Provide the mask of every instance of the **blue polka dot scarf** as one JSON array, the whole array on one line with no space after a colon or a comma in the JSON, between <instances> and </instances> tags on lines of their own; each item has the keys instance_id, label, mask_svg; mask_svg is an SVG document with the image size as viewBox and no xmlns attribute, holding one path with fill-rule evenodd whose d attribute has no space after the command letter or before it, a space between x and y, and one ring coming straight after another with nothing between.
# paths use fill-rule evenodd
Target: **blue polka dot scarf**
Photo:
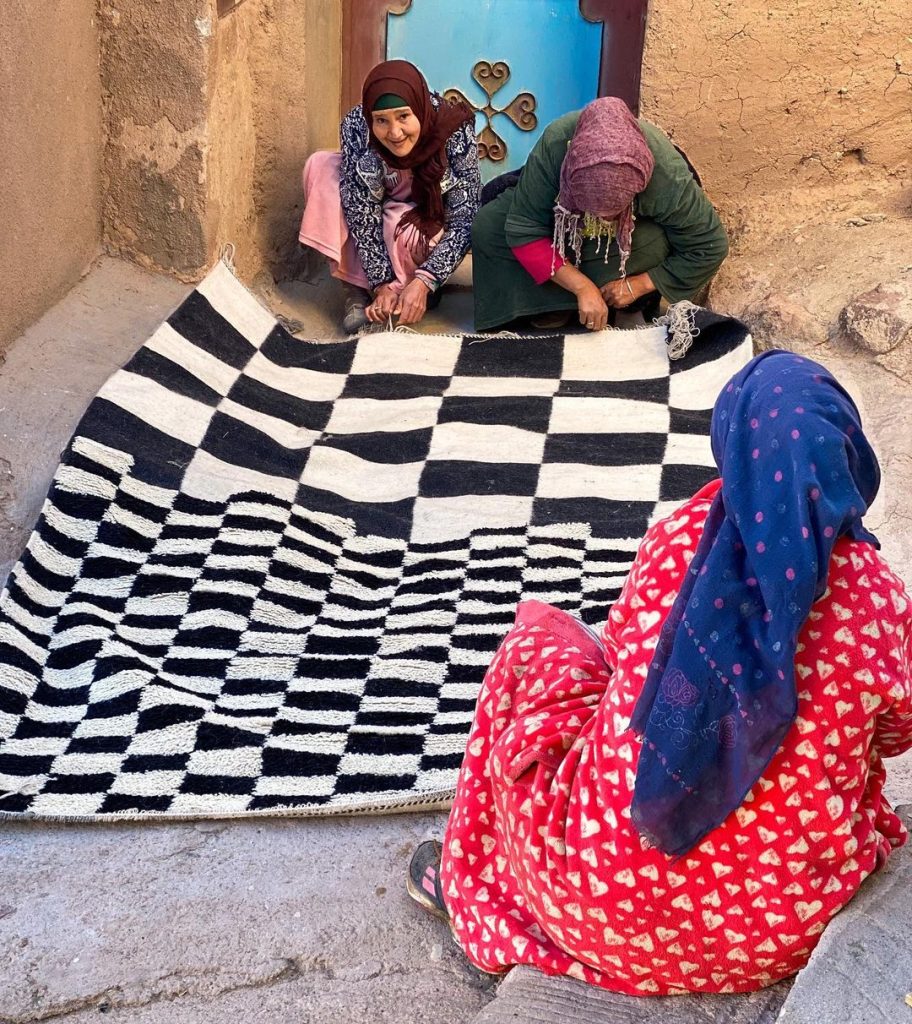
<instances>
[{"instance_id":1,"label":"blue polka dot scarf","mask_svg":"<svg viewBox=\"0 0 912 1024\"><path fill-rule=\"evenodd\" d=\"M879 488L880 470L852 399L824 367L792 353L771 350L755 358L728 383L715 403L711 429L712 451L722 479L694 557L664 627L630 726L643 738L632 804L632 819L639 833L669 855L678 856L690 849L738 807L771 760L796 717L797 699L794 663L797 640L813 603L825 592L831 552L839 536L878 543L860 522Z\"/></svg>"}]
</instances>

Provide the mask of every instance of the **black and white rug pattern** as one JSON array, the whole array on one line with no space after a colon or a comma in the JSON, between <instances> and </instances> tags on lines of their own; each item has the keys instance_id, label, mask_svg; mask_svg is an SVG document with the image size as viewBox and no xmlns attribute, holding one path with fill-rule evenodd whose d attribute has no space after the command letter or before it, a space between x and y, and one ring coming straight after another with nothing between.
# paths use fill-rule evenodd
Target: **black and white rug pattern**
<instances>
[{"instance_id":1,"label":"black and white rug pattern","mask_svg":"<svg viewBox=\"0 0 912 1024\"><path fill-rule=\"evenodd\" d=\"M93 401L64 454L34 534L0 598L0 815L77 819L343 813L444 805L455 782L481 678L522 597L537 597L600 624L617 594L647 525L714 476L707 434L710 408L722 383L751 356L750 338L737 322L697 314L702 331L685 359L668 362L665 328L524 340L383 333L328 345L295 340L221 263Z\"/></svg>"}]
</instances>

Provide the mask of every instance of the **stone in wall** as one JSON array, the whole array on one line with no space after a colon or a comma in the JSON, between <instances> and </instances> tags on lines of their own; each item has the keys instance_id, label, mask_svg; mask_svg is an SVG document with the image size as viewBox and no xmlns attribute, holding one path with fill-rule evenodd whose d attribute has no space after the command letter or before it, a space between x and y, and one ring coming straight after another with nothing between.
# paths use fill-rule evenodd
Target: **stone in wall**
<instances>
[{"instance_id":1,"label":"stone in wall","mask_svg":"<svg viewBox=\"0 0 912 1024\"><path fill-rule=\"evenodd\" d=\"M734 259L724 266L712 285L710 303L711 309L736 317L749 326L757 351L776 347L791 348L817 345L827 337L827 325L816 316L797 297L784 294L768 278Z\"/></svg>"},{"instance_id":2,"label":"stone in wall","mask_svg":"<svg viewBox=\"0 0 912 1024\"><path fill-rule=\"evenodd\" d=\"M912 287L903 282L890 282L882 284L852 300L843 310L840 319L841 326L851 341L865 350L877 355L887 354L905 341L912 341Z\"/></svg>"},{"instance_id":3,"label":"stone in wall","mask_svg":"<svg viewBox=\"0 0 912 1024\"><path fill-rule=\"evenodd\" d=\"M855 298L844 307L839 318L839 325L847 340L858 348L875 356L880 364L906 381L912 384L912 282L898 280L883 283Z\"/></svg>"}]
</instances>

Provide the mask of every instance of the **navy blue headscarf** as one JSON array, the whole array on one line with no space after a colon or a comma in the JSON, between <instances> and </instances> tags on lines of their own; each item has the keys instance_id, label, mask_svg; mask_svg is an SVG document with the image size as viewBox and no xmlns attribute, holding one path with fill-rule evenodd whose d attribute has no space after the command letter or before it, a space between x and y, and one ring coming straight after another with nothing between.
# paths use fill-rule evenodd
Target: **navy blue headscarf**
<instances>
[{"instance_id":1,"label":"navy blue headscarf","mask_svg":"<svg viewBox=\"0 0 912 1024\"><path fill-rule=\"evenodd\" d=\"M665 852L676 857L690 849L737 808L771 760L796 717L797 699L794 662L797 640L812 605L826 590L830 557L837 538L844 535L878 544L860 521L878 491L881 470L862 430L856 404L823 366L791 353L771 350L755 358L728 383L716 401L711 426L712 451L723 481L709 512L697 550L664 627L630 726L643 738L632 803L632 820L638 831Z\"/></svg>"}]
</instances>

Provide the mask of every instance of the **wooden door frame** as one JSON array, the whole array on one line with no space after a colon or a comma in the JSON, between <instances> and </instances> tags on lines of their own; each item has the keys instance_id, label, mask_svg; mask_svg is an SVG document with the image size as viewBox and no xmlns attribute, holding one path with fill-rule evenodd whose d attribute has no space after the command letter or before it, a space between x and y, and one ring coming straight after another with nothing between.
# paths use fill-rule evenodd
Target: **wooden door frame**
<instances>
[{"instance_id":1,"label":"wooden door frame","mask_svg":"<svg viewBox=\"0 0 912 1024\"><path fill-rule=\"evenodd\" d=\"M598 96L618 96L625 101L634 113L638 114L639 108L641 76L648 7L649 0L580 0L580 12L586 20L603 24ZM609 23L611 30L606 29L605 23Z\"/></svg>"},{"instance_id":2,"label":"wooden door frame","mask_svg":"<svg viewBox=\"0 0 912 1024\"><path fill-rule=\"evenodd\" d=\"M342 0L342 87L341 92L342 116L361 101L362 84L369 70L385 59L387 40L387 17L388 13L403 14L410 8L412 0Z\"/></svg>"},{"instance_id":3,"label":"wooden door frame","mask_svg":"<svg viewBox=\"0 0 912 1024\"><path fill-rule=\"evenodd\" d=\"M625 100L634 112L638 112L642 61L644 47L648 0L579 0L580 12L587 21L609 24L614 31L603 30L598 94L617 96ZM413 0L342 0L342 85L341 92L342 116L360 101L362 83L368 71L385 58L387 39L387 17L388 13L403 14L411 7Z\"/></svg>"}]
</instances>

